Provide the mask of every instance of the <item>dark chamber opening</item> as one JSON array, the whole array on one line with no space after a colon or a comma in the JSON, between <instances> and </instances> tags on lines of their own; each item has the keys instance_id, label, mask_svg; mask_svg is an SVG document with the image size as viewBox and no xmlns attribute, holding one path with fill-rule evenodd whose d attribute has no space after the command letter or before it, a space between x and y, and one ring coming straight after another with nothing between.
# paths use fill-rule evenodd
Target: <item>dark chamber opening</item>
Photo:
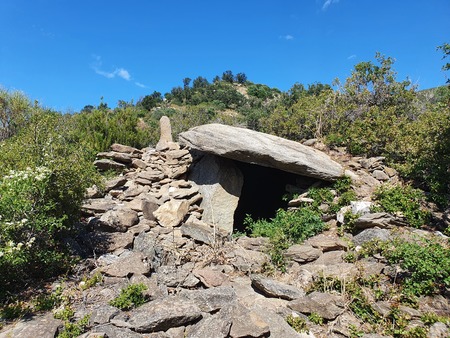
<instances>
[{"instance_id":1,"label":"dark chamber opening","mask_svg":"<svg viewBox=\"0 0 450 338\"><path fill-rule=\"evenodd\" d=\"M287 193L286 188L287 184L295 186L299 186L299 182L305 183L312 179L276 169L235 161L236 165L243 172L244 181L238 205L234 215L234 231L246 232L243 222L247 214L251 215L253 219L269 219L275 216L278 209L287 207L287 201L283 201L283 196Z\"/></svg>"}]
</instances>

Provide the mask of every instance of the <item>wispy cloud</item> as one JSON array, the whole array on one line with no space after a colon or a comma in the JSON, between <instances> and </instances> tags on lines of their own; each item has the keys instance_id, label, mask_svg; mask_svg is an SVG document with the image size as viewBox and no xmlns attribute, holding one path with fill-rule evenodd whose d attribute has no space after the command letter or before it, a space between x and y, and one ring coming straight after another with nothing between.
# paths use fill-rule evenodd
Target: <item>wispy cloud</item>
<instances>
[{"instance_id":1,"label":"wispy cloud","mask_svg":"<svg viewBox=\"0 0 450 338\"><path fill-rule=\"evenodd\" d=\"M346 58L349 60L356 58L356 55L354 54L351 55Z\"/></svg>"},{"instance_id":2,"label":"wispy cloud","mask_svg":"<svg viewBox=\"0 0 450 338\"><path fill-rule=\"evenodd\" d=\"M102 69L102 61L101 57L97 55L93 55L95 61L91 64L91 68L95 71L95 73L110 79L117 77L119 77L127 81L131 81L131 76L129 72L125 69L116 67L113 71L106 71Z\"/></svg>"},{"instance_id":3,"label":"wispy cloud","mask_svg":"<svg viewBox=\"0 0 450 338\"><path fill-rule=\"evenodd\" d=\"M135 85L141 88L149 88L147 86L139 82L135 82Z\"/></svg>"},{"instance_id":4,"label":"wispy cloud","mask_svg":"<svg viewBox=\"0 0 450 338\"><path fill-rule=\"evenodd\" d=\"M333 4L339 3L339 0L326 0L323 5L322 8L322 10L325 10L323 11L327 10L328 7Z\"/></svg>"},{"instance_id":5,"label":"wispy cloud","mask_svg":"<svg viewBox=\"0 0 450 338\"><path fill-rule=\"evenodd\" d=\"M290 41L288 40L293 40L294 38L295 37L289 34L286 35L281 36L278 38L285 40Z\"/></svg>"}]
</instances>

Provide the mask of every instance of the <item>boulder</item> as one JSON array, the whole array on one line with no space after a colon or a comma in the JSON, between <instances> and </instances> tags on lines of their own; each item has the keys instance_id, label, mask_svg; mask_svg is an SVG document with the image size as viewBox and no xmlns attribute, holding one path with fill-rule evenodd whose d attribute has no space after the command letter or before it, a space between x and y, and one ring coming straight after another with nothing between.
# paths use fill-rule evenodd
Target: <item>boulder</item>
<instances>
[{"instance_id":1,"label":"boulder","mask_svg":"<svg viewBox=\"0 0 450 338\"><path fill-rule=\"evenodd\" d=\"M114 170L118 170L118 171L122 170L126 168L126 165L123 164L110 159L100 159L95 161L94 160L94 165L97 169L101 171Z\"/></svg>"},{"instance_id":2,"label":"boulder","mask_svg":"<svg viewBox=\"0 0 450 338\"><path fill-rule=\"evenodd\" d=\"M113 210L109 210L102 215L99 220L99 225L107 231L119 231L124 232L130 227L139 223L139 220L137 212L131 209L125 208L118 208Z\"/></svg>"},{"instance_id":3,"label":"boulder","mask_svg":"<svg viewBox=\"0 0 450 338\"><path fill-rule=\"evenodd\" d=\"M125 277L132 274L145 274L149 273L150 269L150 265L147 263L143 254L138 252L133 252L127 251L118 258L114 260L111 264L101 268L101 272L114 277Z\"/></svg>"},{"instance_id":4,"label":"boulder","mask_svg":"<svg viewBox=\"0 0 450 338\"><path fill-rule=\"evenodd\" d=\"M160 119L160 138L156 146L156 150L160 151L169 149L170 145L173 141L172 136L172 131L171 127L170 120L167 116L162 116Z\"/></svg>"},{"instance_id":5,"label":"boulder","mask_svg":"<svg viewBox=\"0 0 450 338\"><path fill-rule=\"evenodd\" d=\"M331 159L329 156L322 152L293 141L247 129L217 124L208 124L193 128L179 135L179 143L197 150L227 158L244 162L278 169L300 175L317 178L328 181L333 181L344 175L344 170L341 165Z\"/></svg>"},{"instance_id":6,"label":"boulder","mask_svg":"<svg viewBox=\"0 0 450 338\"><path fill-rule=\"evenodd\" d=\"M184 200L169 200L169 201L160 206L153 214L161 225L164 227L172 228L178 226L187 214L189 209L189 205L188 201Z\"/></svg>"},{"instance_id":7,"label":"boulder","mask_svg":"<svg viewBox=\"0 0 450 338\"><path fill-rule=\"evenodd\" d=\"M316 313L321 317L327 320L334 320L338 316L344 312L345 308L345 300L342 296L334 295L335 294L316 292L316 291L306 296L293 300L288 305L289 308L295 311L306 314Z\"/></svg>"},{"instance_id":8,"label":"boulder","mask_svg":"<svg viewBox=\"0 0 450 338\"><path fill-rule=\"evenodd\" d=\"M191 169L190 180L194 181L199 187L199 191L203 198L200 206L204 211L202 220L208 223L215 225L229 233L233 232L234 214L238 204L241 191L243 184L243 176L241 172L232 161L216 156L210 155L206 155Z\"/></svg>"},{"instance_id":9,"label":"boulder","mask_svg":"<svg viewBox=\"0 0 450 338\"><path fill-rule=\"evenodd\" d=\"M285 256L299 263L305 263L313 261L320 257L322 255L322 251L319 249L312 247L314 246L303 244L295 244L288 248L285 253Z\"/></svg>"},{"instance_id":10,"label":"boulder","mask_svg":"<svg viewBox=\"0 0 450 338\"><path fill-rule=\"evenodd\" d=\"M169 328L181 326L194 322L202 318L202 314L200 309L194 302L175 296L155 300L145 304L133 310L129 314L129 318L127 322L131 329L137 332L151 332L168 330Z\"/></svg>"},{"instance_id":11,"label":"boulder","mask_svg":"<svg viewBox=\"0 0 450 338\"><path fill-rule=\"evenodd\" d=\"M252 286L261 292L265 295L269 297L281 298L282 299L291 300L302 297L306 294L304 291L290 285L279 282L272 279L266 278L260 275L251 275Z\"/></svg>"}]
</instances>

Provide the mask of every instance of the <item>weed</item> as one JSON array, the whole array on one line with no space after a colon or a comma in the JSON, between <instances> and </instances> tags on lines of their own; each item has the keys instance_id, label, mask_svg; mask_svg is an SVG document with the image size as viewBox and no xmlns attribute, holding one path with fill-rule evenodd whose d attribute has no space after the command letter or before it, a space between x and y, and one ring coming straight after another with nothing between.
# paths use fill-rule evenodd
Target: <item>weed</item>
<instances>
[{"instance_id":1,"label":"weed","mask_svg":"<svg viewBox=\"0 0 450 338\"><path fill-rule=\"evenodd\" d=\"M313 323L317 325L322 325L324 321L323 322L323 317L322 317L318 314L314 312L312 312L308 317L309 320Z\"/></svg>"},{"instance_id":2,"label":"weed","mask_svg":"<svg viewBox=\"0 0 450 338\"><path fill-rule=\"evenodd\" d=\"M111 301L110 300L110 305L114 306L122 310L127 310L138 307L146 302L146 298L142 292L148 288L143 284L139 283L137 284L130 284L125 288L121 290L120 295Z\"/></svg>"},{"instance_id":3,"label":"weed","mask_svg":"<svg viewBox=\"0 0 450 338\"><path fill-rule=\"evenodd\" d=\"M84 277L80 283L80 287L83 291L84 290L88 289L102 282L103 281L103 277L101 273L100 272L96 272L91 278Z\"/></svg>"},{"instance_id":4,"label":"weed","mask_svg":"<svg viewBox=\"0 0 450 338\"><path fill-rule=\"evenodd\" d=\"M18 301L17 302L8 304L0 308L0 318L4 320L10 320L19 318L23 316L28 313L30 309L29 308L24 302Z\"/></svg>"},{"instance_id":5,"label":"weed","mask_svg":"<svg viewBox=\"0 0 450 338\"><path fill-rule=\"evenodd\" d=\"M286 319L286 321L295 331L300 333L303 332L308 333L309 331L306 321L302 318L298 316L290 315L288 315Z\"/></svg>"},{"instance_id":6,"label":"weed","mask_svg":"<svg viewBox=\"0 0 450 338\"><path fill-rule=\"evenodd\" d=\"M429 312L422 315L421 320L424 324L430 326L437 322L441 322L447 325L448 327L450 324L450 317L446 316L440 316L435 313L434 313Z\"/></svg>"}]
</instances>

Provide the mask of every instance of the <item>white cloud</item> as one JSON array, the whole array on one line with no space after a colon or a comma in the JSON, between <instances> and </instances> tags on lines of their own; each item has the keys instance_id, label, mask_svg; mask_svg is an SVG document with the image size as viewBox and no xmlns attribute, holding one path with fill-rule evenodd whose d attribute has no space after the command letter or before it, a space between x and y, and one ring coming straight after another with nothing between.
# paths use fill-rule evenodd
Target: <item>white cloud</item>
<instances>
[{"instance_id":1,"label":"white cloud","mask_svg":"<svg viewBox=\"0 0 450 338\"><path fill-rule=\"evenodd\" d=\"M326 0L323 5L322 8L322 10L326 10L330 5L335 4L339 2L339 0Z\"/></svg>"},{"instance_id":2,"label":"white cloud","mask_svg":"<svg viewBox=\"0 0 450 338\"><path fill-rule=\"evenodd\" d=\"M289 41L289 40L293 40L294 38L295 37L289 34L282 36L280 36L280 39L283 39Z\"/></svg>"},{"instance_id":3,"label":"white cloud","mask_svg":"<svg viewBox=\"0 0 450 338\"><path fill-rule=\"evenodd\" d=\"M135 85L142 88L147 88L147 86L139 82L135 82Z\"/></svg>"},{"instance_id":4,"label":"white cloud","mask_svg":"<svg viewBox=\"0 0 450 338\"><path fill-rule=\"evenodd\" d=\"M126 69L122 68L116 68L112 71L109 72L107 71L102 70L102 61L101 56L95 55L92 56L96 60L91 64L91 68L95 71L95 73L110 79L115 78L116 76L121 78L127 81L131 81L131 76L129 72Z\"/></svg>"},{"instance_id":5,"label":"white cloud","mask_svg":"<svg viewBox=\"0 0 450 338\"><path fill-rule=\"evenodd\" d=\"M354 54L351 55L346 58L349 60L356 58L356 55Z\"/></svg>"}]
</instances>

